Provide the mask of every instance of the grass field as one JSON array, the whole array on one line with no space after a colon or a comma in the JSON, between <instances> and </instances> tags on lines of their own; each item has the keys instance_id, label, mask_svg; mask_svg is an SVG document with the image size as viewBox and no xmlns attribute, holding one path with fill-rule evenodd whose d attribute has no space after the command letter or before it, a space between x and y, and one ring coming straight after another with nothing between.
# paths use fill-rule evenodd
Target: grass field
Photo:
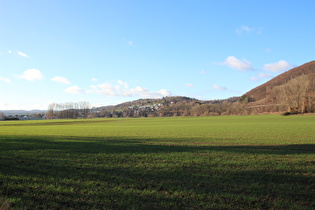
<instances>
[{"instance_id":1,"label":"grass field","mask_svg":"<svg viewBox=\"0 0 315 210\"><path fill-rule=\"evenodd\" d=\"M0 122L0 209L20 208L27 209L232 209L315 209L315 116L286 116L268 115L264 116L239 116L162 118L119 119L67 120L23 121Z\"/></svg>"}]
</instances>

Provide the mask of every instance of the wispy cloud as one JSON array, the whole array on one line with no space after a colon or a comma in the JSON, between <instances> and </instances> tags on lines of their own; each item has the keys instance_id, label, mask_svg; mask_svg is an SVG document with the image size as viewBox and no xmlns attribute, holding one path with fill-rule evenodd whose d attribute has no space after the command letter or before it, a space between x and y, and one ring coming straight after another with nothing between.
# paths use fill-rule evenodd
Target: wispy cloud
<instances>
[{"instance_id":1,"label":"wispy cloud","mask_svg":"<svg viewBox=\"0 0 315 210\"><path fill-rule=\"evenodd\" d=\"M128 82L124 82L120 80L118 80L117 83L122 86L126 89L128 89Z\"/></svg>"},{"instance_id":2,"label":"wispy cloud","mask_svg":"<svg viewBox=\"0 0 315 210\"><path fill-rule=\"evenodd\" d=\"M67 78L59 76L56 76L54 77L50 80L57 82L65 84L69 84L67 85L71 84L71 83Z\"/></svg>"},{"instance_id":3,"label":"wispy cloud","mask_svg":"<svg viewBox=\"0 0 315 210\"><path fill-rule=\"evenodd\" d=\"M18 55L22 57L28 58L30 56L25 53L20 51L16 51L8 50L8 54L11 54Z\"/></svg>"},{"instance_id":4,"label":"wispy cloud","mask_svg":"<svg viewBox=\"0 0 315 210\"><path fill-rule=\"evenodd\" d=\"M256 81L254 82L260 81L260 78L253 76L249 78L251 79L249 80Z\"/></svg>"},{"instance_id":5,"label":"wispy cloud","mask_svg":"<svg viewBox=\"0 0 315 210\"><path fill-rule=\"evenodd\" d=\"M26 57L30 57L28 55L20 51L17 51L17 53L19 56Z\"/></svg>"},{"instance_id":6,"label":"wispy cloud","mask_svg":"<svg viewBox=\"0 0 315 210\"><path fill-rule=\"evenodd\" d=\"M214 89L224 91L228 89L225 87L219 86L215 84L213 85L212 85Z\"/></svg>"},{"instance_id":7,"label":"wispy cloud","mask_svg":"<svg viewBox=\"0 0 315 210\"><path fill-rule=\"evenodd\" d=\"M261 34L261 28L256 28L250 27L246 25L241 25L241 26L235 29L235 32L240 36L244 34L254 33L257 34Z\"/></svg>"},{"instance_id":8,"label":"wispy cloud","mask_svg":"<svg viewBox=\"0 0 315 210\"><path fill-rule=\"evenodd\" d=\"M96 85L91 85L89 90L85 90L75 85L71 86L64 90L64 92L72 94L97 94L115 97L130 97L151 98L158 98L168 96L172 95L171 94L170 92L164 89L161 89L157 91L151 91L145 88L139 86L132 88L130 88L128 82L124 82L124 81L119 80L114 83L103 83Z\"/></svg>"},{"instance_id":9,"label":"wispy cloud","mask_svg":"<svg viewBox=\"0 0 315 210\"><path fill-rule=\"evenodd\" d=\"M250 78L250 80L255 81L260 81L262 79L268 78L272 78L273 76L271 74L267 73L259 73L257 77L253 76Z\"/></svg>"},{"instance_id":10,"label":"wispy cloud","mask_svg":"<svg viewBox=\"0 0 315 210\"><path fill-rule=\"evenodd\" d=\"M84 94L87 92L85 91L79 87L75 85L73 86L72 86L64 90L64 92L72 94Z\"/></svg>"},{"instance_id":11,"label":"wispy cloud","mask_svg":"<svg viewBox=\"0 0 315 210\"><path fill-rule=\"evenodd\" d=\"M34 69L29 69L23 72L23 74L19 75L18 74L18 78L19 78L31 81L40 80L44 78L43 74L37 69L33 68Z\"/></svg>"},{"instance_id":12,"label":"wispy cloud","mask_svg":"<svg viewBox=\"0 0 315 210\"><path fill-rule=\"evenodd\" d=\"M251 64L252 63L245 59L240 60L234 56L231 56L227 57L223 63L220 64L225 65L231 68L242 71L253 70L253 68Z\"/></svg>"},{"instance_id":13,"label":"wispy cloud","mask_svg":"<svg viewBox=\"0 0 315 210\"><path fill-rule=\"evenodd\" d=\"M270 78L273 76L271 74L267 73L260 73L257 75L261 78Z\"/></svg>"},{"instance_id":14,"label":"wispy cloud","mask_svg":"<svg viewBox=\"0 0 315 210\"><path fill-rule=\"evenodd\" d=\"M108 83L101 83L103 84L93 85L91 87L92 90L88 91L91 92L104 95L110 96L114 96L116 95L115 90L115 89L112 84Z\"/></svg>"},{"instance_id":15,"label":"wispy cloud","mask_svg":"<svg viewBox=\"0 0 315 210\"><path fill-rule=\"evenodd\" d=\"M133 46L134 44L134 42L130 40L124 38L123 41L129 46Z\"/></svg>"},{"instance_id":16,"label":"wispy cloud","mask_svg":"<svg viewBox=\"0 0 315 210\"><path fill-rule=\"evenodd\" d=\"M99 80L96 78L92 78L91 81L96 82Z\"/></svg>"},{"instance_id":17,"label":"wispy cloud","mask_svg":"<svg viewBox=\"0 0 315 210\"><path fill-rule=\"evenodd\" d=\"M287 70L294 67L295 66L291 64L284 60L281 60L275 63L265 64L263 68L268 71L275 72L279 72Z\"/></svg>"},{"instance_id":18,"label":"wispy cloud","mask_svg":"<svg viewBox=\"0 0 315 210\"><path fill-rule=\"evenodd\" d=\"M241 34L244 32L250 32L254 30L254 29L247 26L247 25L243 25L241 26L236 29L235 28L236 33L240 35Z\"/></svg>"},{"instance_id":19,"label":"wispy cloud","mask_svg":"<svg viewBox=\"0 0 315 210\"><path fill-rule=\"evenodd\" d=\"M11 80L7 78L3 77L0 76L0 81L3 81L7 83L11 83Z\"/></svg>"},{"instance_id":20,"label":"wispy cloud","mask_svg":"<svg viewBox=\"0 0 315 210\"><path fill-rule=\"evenodd\" d=\"M192 83L186 83L185 86L190 88L194 87Z\"/></svg>"}]
</instances>

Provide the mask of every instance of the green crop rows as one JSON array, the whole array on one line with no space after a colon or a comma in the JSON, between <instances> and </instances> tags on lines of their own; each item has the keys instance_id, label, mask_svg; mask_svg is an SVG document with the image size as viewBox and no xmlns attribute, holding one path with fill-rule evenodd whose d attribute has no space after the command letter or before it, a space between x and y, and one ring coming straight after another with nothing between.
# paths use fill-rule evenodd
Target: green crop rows
<instances>
[{"instance_id":1,"label":"green crop rows","mask_svg":"<svg viewBox=\"0 0 315 210\"><path fill-rule=\"evenodd\" d=\"M261 116L192 117L166 118L114 119L24 121L0 122L0 209L157 209L313 209L315 204L315 116L291 116L287 117L271 115Z\"/></svg>"}]
</instances>

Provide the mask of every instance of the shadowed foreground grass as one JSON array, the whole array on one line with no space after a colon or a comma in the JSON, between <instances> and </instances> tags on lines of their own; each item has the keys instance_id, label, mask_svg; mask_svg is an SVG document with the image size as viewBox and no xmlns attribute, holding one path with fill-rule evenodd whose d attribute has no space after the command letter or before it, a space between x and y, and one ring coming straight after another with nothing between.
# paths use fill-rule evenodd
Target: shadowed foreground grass
<instances>
[{"instance_id":1,"label":"shadowed foreground grass","mask_svg":"<svg viewBox=\"0 0 315 210\"><path fill-rule=\"evenodd\" d=\"M147 139L143 133L137 135L125 136L104 134L95 136L76 134L53 135L46 130L47 135L40 133L32 135L20 135L23 131L19 130L19 136L4 129L0 138L0 208L50 209L156 209L210 209L314 209L315 191L315 144L309 143L313 139L306 139L298 144L282 144L277 144L277 138L273 139L276 143L266 145L253 142L250 144L230 143L222 137L221 144L217 137L211 136L211 132L201 140L178 135L177 139L172 135L168 138L164 137L154 138L154 135ZM68 129L61 124L51 128L54 132L59 129L59 134ZM113 122L105 122L109 124L96 123L93 128L97 125L106 130L106 126L111 126ZM136 126L137 122L144 122L131 119L127 127ZM233 125L227 123L226 130L235 126L233 121ZM312 138L314 133L306 134ZM27 129L34 128L28 124ZM193 118L189 123L195 123ZM154 129L164 129L162 126Z\"/></svg>"}]
</instances>

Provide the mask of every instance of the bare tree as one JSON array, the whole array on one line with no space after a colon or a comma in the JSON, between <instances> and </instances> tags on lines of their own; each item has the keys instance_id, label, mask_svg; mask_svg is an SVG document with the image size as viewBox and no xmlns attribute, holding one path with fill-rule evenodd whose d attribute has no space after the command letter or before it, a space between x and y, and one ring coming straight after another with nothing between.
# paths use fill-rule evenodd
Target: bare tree
<instances>
[{"instance_id":1,"label":"bare tree","mask_svg":"<svg viewBox=\"0 0 315 210\"><path fill-rule=\"evenodd\" d=\"M288 111L291 112L298 112L303 113L306 111L308 90L309 90L310 85L310 81L305 74L301 76L293 79L289 81L289 82L282 86L282 90L284 94L284 100L285 102L288 106Z\"/></svg>"},{"instance_id":2,"label":"bare tree","mask_svg":"<svg viewBox=\"0 0 315 210\"><path fill-rule=\"evenodd\" d=\"M56 107L56 104L54 103L50 103L52 104L49 104L47 113L46 114L46 119L53 119L54 115L54 111Z\"/></svg>"},{"instance_id":3,"label":"bare tree","mask_svg":"<svg viewBox=\"0 0 315 210\"><path fill-rule=\"evenodd\" d=\"M72 102L62 103L53 103L49 104L48 109L48 111L46 115L46 118L51 119L55 116L59 117L57 118L68 119L75 119L79 117L82 117L87 118L90 109L90 105L89 102L83 101L76 103Z\"/></svg>"},{"instance_id":4,"label":"bare tree","mask_svg":"<svg viewBox=\"0 0 315 210\"><path fill-rule=\"evenodd\" d=\"M0 120L4 120L5 118L5 116L3 112L0 112Z\"/></svg>"}]
</instances>

